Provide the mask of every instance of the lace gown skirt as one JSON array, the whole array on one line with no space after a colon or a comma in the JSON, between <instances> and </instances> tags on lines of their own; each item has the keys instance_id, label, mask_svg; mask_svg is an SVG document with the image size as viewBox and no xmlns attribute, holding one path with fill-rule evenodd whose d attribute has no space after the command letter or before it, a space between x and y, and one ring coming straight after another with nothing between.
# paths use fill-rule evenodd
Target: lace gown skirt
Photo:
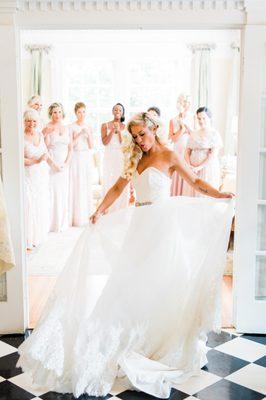
<instances>
[{"instance_id":1,"label":"lace gown skirt","mask_svg":"<svg viewBox=\"0 0 266 400\"><path fill-rule=\"evenodd\" d=\"M119 380L128 388L134 388L158 397L168 398L172 386L199 372L201 367L206 363L205 333L218 326L219 295L232 214L232 202L219 200L172 197L147 206L124 209L101 218L96 226L88 226L82 235L60 277L38 325L31 335L19 348L20 357L18 365L31 374L36 383L62 393L71 392L77 397L83 393L95 396L104 396L110 391L115 381Z\"/></svg>"}]
</instances>

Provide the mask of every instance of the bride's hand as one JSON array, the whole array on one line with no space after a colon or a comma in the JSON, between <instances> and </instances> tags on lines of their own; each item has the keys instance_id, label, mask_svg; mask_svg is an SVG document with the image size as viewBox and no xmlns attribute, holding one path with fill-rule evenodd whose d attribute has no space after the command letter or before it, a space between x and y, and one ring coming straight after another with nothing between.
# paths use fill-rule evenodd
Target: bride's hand
<instances>
[{"instance_id":1,"label":"bride's hand","mask_svg":"<svg viewBox=\"0 0 266 400\"><path fill-rule=\"evenodd\" d=\"M92 224L95 224L101 215L98 211L95 211L90 217L89 219Z\"/></svg>"},{"instance_id":2,"label":"bride's hand","mask_svg":"<svg viewBox=\"0 0 266 400\"><path fill-rule=\"evenodd\" d=\"M220 192L219 198L234 198L235 196L235 194L231 192Z\"/></svg>"}]
</instances>

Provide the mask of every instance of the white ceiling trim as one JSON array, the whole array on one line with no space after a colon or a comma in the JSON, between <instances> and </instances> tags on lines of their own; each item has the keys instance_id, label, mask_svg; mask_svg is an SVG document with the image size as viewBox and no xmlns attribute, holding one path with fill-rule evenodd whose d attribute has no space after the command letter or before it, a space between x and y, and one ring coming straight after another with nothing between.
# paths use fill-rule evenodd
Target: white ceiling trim
<instances>
[{"instance_id":1,"label":"white ceiling trim","mask_svg":"<svg viewBox=\"0 0 266 400\"><path fill-rule=\"evenodd\" d=\"M0 12L18 12L51 11L89 11L93 10L97 11L113 11L117 10L134 11L169 11L173 10L194 11L204 10L209 11L213 10L214 11L230 11L234 10L243 11L245 10L245 0L8 0L10 1L2 0L0 3Z\"/></svg>"}]
</instances>

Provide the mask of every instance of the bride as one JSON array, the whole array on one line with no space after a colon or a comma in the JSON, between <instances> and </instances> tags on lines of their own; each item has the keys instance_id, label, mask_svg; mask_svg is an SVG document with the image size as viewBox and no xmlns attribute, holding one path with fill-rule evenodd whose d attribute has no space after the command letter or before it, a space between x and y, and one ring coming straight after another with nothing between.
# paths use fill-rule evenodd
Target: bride
<instances>
[{"instance_id":1,"label":"bride","mask_svg":"<svg viewBox=\"0 0 266 400\"><path fill-rule=\"evenodd\" d=\"M201 180L170 151L160 142L158 122L148 113L139 113L128 123L128 130L131 135L124 147L125 163L123 174L109 191L91 219L91 224L85 229L59 278L40 320L30 337L20 347L18 365L31 374L35 383L61 393L72 392L76 398L85 393L94 396L105 396L110 392L114 384L118 382L126 389L139 390L160 398L169 398L171 388L191 376L197 374L206 362L206 332L219 328L219 296L233 208L232 194L220 192ZM203 198L170 197L171 176L176 170L194 189L217 199ZM132 180L136 190L137 200L136 206L99 217L111 206L128 184Z\"/></svg>"}]
</instances>

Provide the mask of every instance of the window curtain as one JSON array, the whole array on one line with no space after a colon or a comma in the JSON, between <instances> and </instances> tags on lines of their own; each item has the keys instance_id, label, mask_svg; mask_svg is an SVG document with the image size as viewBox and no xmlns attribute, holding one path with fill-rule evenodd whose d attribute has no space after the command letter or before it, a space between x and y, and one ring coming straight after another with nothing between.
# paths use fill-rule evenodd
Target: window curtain
<instances>
[{"instance_id":1,"label":"window curtain","mask_svg":"<svg viewBox=\"0 0 266 400\"><path fill-rule=\"evenodd\" d=\"M191 91L193 106L194 110L202 106L210 106L211 102L211 54L212 50L216 48L215 44L192 44L188 46L192 52L191 85L192 90Z\"/></svg>"},{"instance_id":2,"label":"window curtain","mask_svg":"<svg viewBox=\"0 0 266 400\"><path fill-rule=\"evenodd\" d=\"M41 95L42 93L42 87L43 57L43 50L41 49L33 49L31 53L32 53L31 77L31 84L30 82L31 88L31 94L34 95Z\"/></svg>"},{"instance_id":3,"label":"window curtain","mask_svg":"<svg viewBox=\"0 0 266 400\"><path fill-rule=\"evenodd\" d=\"M29 98L34 95L40 95L44 101L50 102L51 98L51 60L50 56L51 48L50 46L38 45L26 45L26 50L30 52L31 56L31 60L30 75L28 78L29 82L28 83L29 90L27 98Z\"/></svg>"}]
</instances>

